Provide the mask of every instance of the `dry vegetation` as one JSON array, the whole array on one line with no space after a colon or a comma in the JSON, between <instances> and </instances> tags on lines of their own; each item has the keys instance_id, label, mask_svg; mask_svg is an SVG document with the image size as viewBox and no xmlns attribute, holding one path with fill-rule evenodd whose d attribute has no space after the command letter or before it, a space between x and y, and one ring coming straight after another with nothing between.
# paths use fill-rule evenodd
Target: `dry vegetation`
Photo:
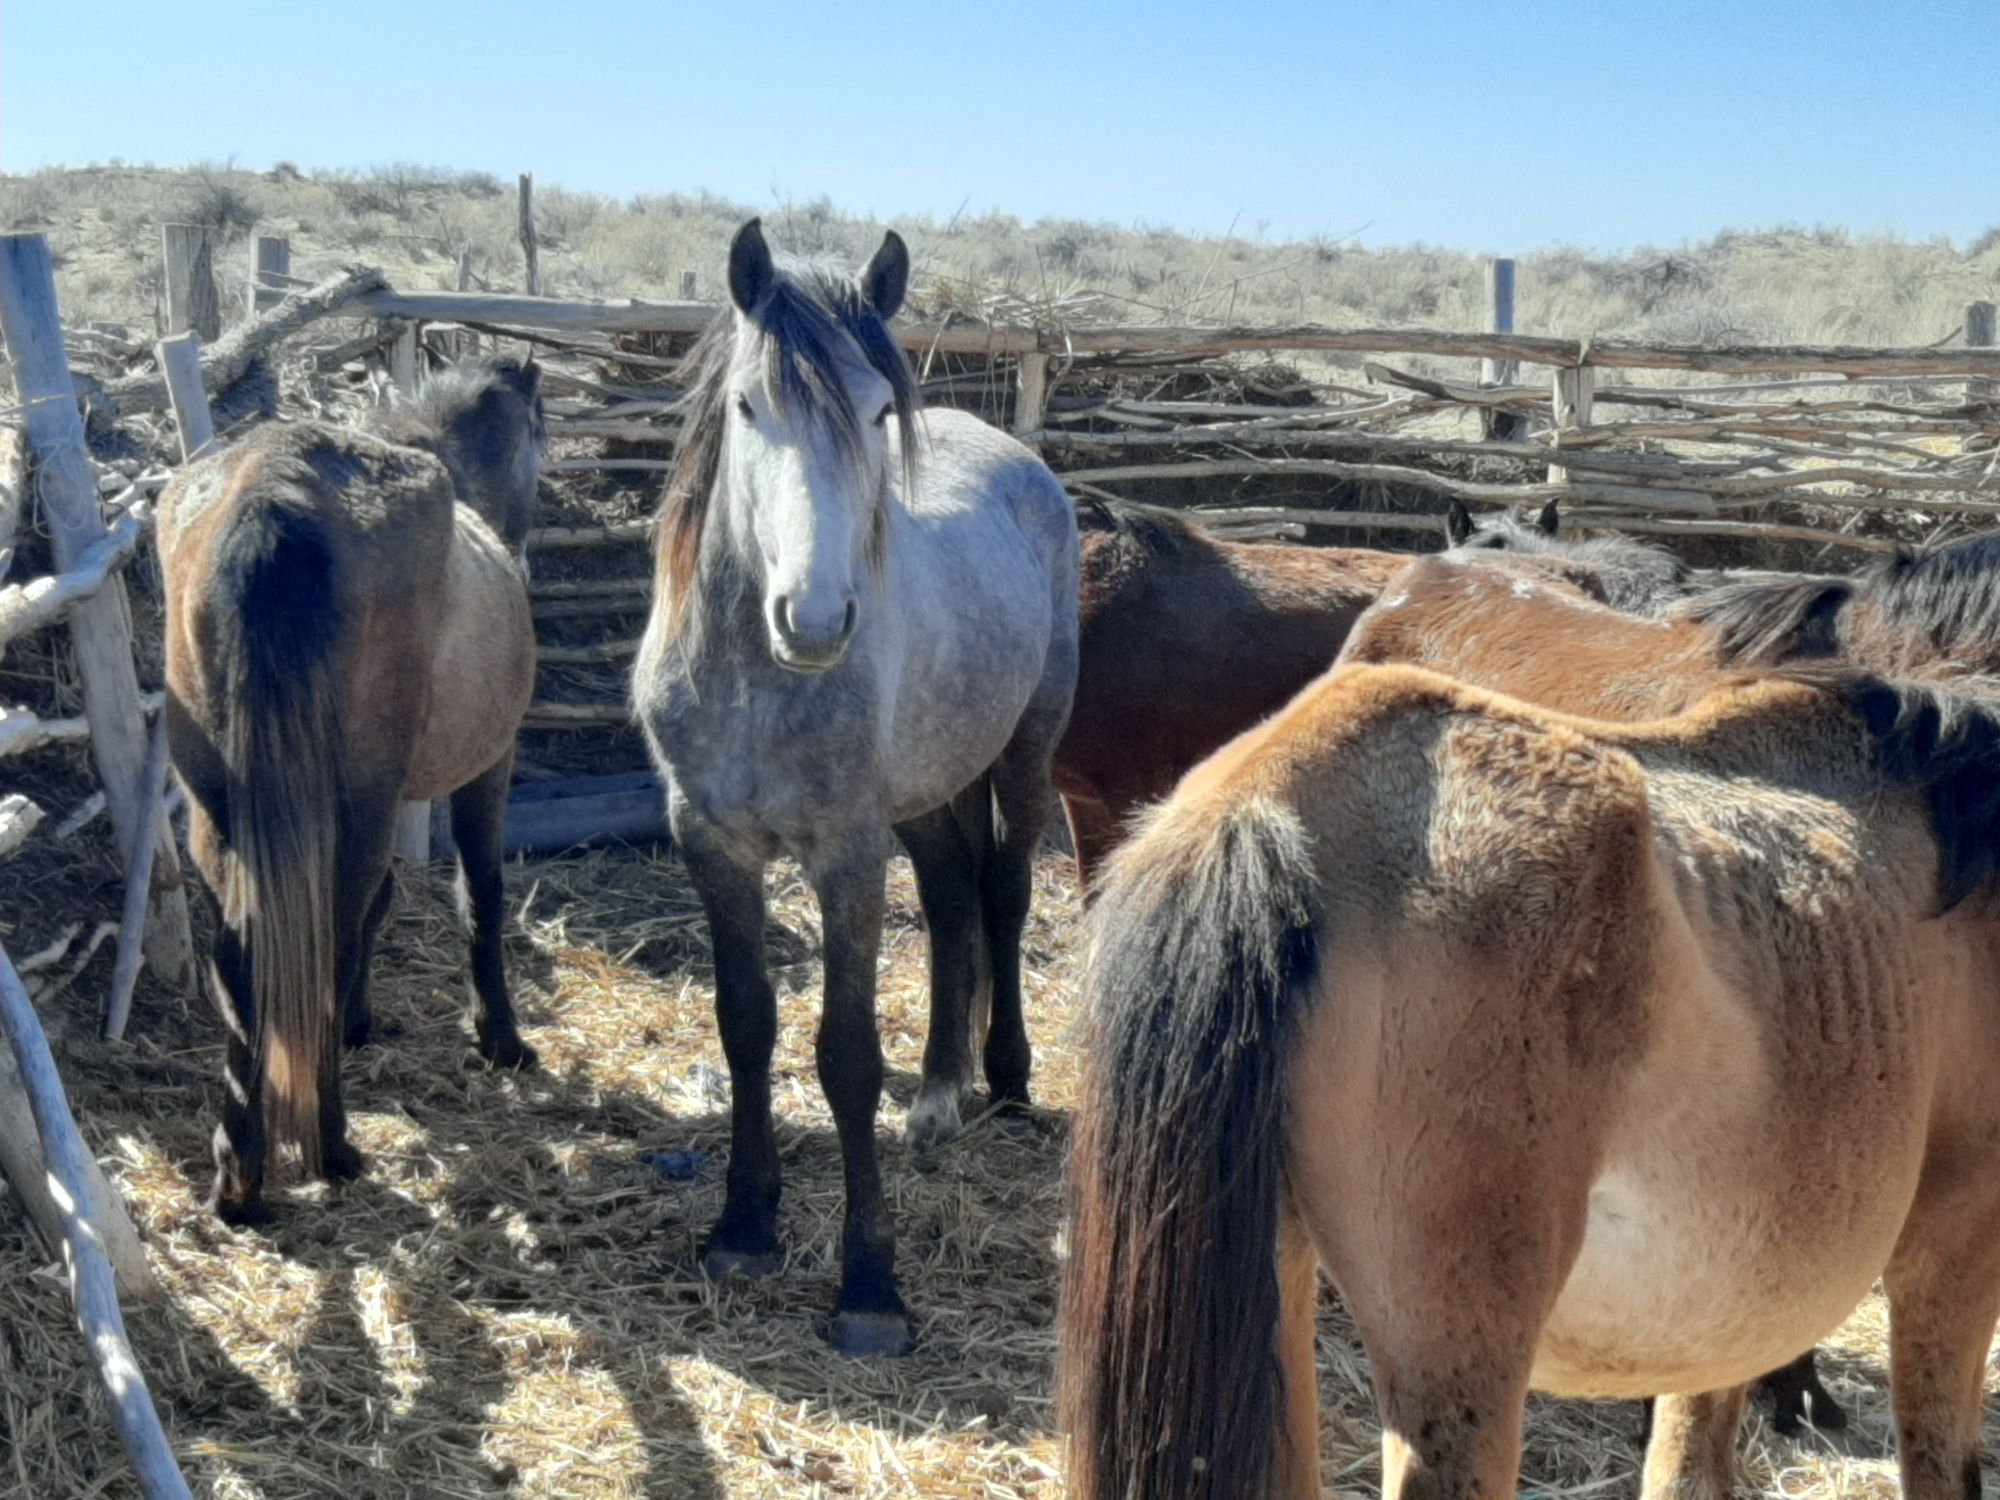
<instances>
[{"instance_id":1,"label":"dry vegetation","mask_svg":"<svg viewBox=\"0 0 2000 1500\"><path fill-rule=\"evenodd\" d=\"M304 176L285 166L265 175L218 167L182 171L112 165L0 179L0 224L46 229L63 258L58 291L73 316L148 324L157 294L159 221L208 222L240 236L254 223L293 237L295 274L311 278L344 261L378 263L398 286L451 285L461 251L470 249L477 274L493 287L519 286L514 185L489 176L401 166L364 174ZM1926 344L1955 332L1967 301L2000 293L2000 226L1966 246L1824 230L1728 231L1705 243L1605 257L1565 248L1520 252L1517 326L1528 332L1702 341ZM1421 246L1364 249L1330 237L1297 244L1060 220L1030 223L992 212L974 217L896 219L933 294L948 298L954 286L1050 301L1086 289L1138 321L1277 323L1291 321L1477 328L1481 314L1481 259L1472 253ZM537 184L544 289L553 295L678 297L684 271L697 271L702 295L714 294L728 236L749 213L762 212L781 246L802 253L866 254L884 226L819 202L748 207L709 195L651 194L624 201ZM244 256L225 256L224 269L240 290Z\"/></svg>"},{"instance_id":2,"label":"dry vegetation","mask_svg":"<svg viewBox=\"0 0 2000 1500\"><path fill-rule=\"evenodd\" d=\"M284 1166L271 1235L223 1230L201 1211L220 1031L200 1000L143 987L131 1045L109 1049L89 1036L110 964L108 948L41 999L89 1138L129 1194L171 1299L132 1316L139 1351L196 1493L222 1500L826 1496L1058 1497L1062 1458L1048 1403L1065 1123L1075 1084L1076 906L1065 860L1045 858L1027 950L1040 1117L1031 1135L985 1126L924 1161L899 1136L924 1037L923 934L906 868L895 871L880 1007L890 1072L882 1153L924 1346L906 1362L843 1362L821 1346L813 1324L832 1299L840 1199L839 1155L809 1057L818 975L817 917L805 888L787 872L771 885L783 1018L776 1084L791 1266L771 1285L718 1291L698 1276L695 1245L720 1204L727 1101L705 933L679 866L656 853L623 851L511 865L511 970L543 1071L520 1079L481 1071L466 1045L464 955L442 874L408 882L376 963L378 1013L404 1034L348 1060L347 1089L370 1172L348 1189L299 1188ZM0 223L49 231L69 315L151 328L161 218L205 218L241 235L254 221L291 234L298 275L371 260L405 286L450 282L462 247L493 286L518 282L511 183L406 169L337 179L108 168L0 180ZM1603 261L1559 250L1523 258L1521 326L1555 332L1923 343L1954 329L1965 301L2000 285L2000 236L1974 249L1788 231ZM1479 262L1455 252L1267 244L992 218L903 224L937 288L1009 289L1043 302L1085 287L1131 302L1133 318L1473 323ZM0 1496L135 1495L82 1362L62 1282L0 1198ZM741 207L703 197L615 203L538 188L550 291L671 298L692 268L707 291ZM1752 1420L1745 1478L1756 1495L1804 1500L1894 1495L1883 1308L1873 1298L1835 1339L1825 1374L1857 1420L1845 1437L1778 1438ZM66 846L42 837L0 869L0 935L19 958L69 924L116 915L118 869L102 820ZM1633 1407L1536 1401L1523 1484L1538 1496L1632 1495L1637 1489ZM1320 1329L1325 1477L1344 1494L1373 1492L1379 1477L1365 1357L1330 1295ZM818 205L766 213L785 245L855 253L880 229ZM9 777L55 812L92 784L82 754L67 749L8 763ZM74 699L69 666L15 653L7 693ZM621 491L586 502L598 518L643 499ZM224 260L238 302L244 256Z\"/></svg>"}]
</instances>

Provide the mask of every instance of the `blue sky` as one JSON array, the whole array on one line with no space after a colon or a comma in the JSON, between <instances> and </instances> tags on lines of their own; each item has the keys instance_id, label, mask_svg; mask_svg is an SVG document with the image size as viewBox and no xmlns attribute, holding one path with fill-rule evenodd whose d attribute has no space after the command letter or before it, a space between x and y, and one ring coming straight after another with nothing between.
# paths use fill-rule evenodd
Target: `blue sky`
<instances>
[{"instance_id":1,"label":"blue sky","mask_svg":"<svg viewBox=\"0 0 2000 1500\"><path fill-rule=\"evenodd\" d=\"M364 167L396 160L482 170L615 194L706 189L755 206L827 195L845 208L886 214L996 210L1283 238L1357 232L1363 244L1420 241L1500 253L1568 242L1604 249L1707 237L1721 228L1796 223L1968 238L2000 219L2000 1L1595 0L1591 3L1269 3L1265 0L879 5L742 0L692 5L606 0L201 3L197 0L0 0L0 171L106 160Z\"/></svg>"}]
</instances>

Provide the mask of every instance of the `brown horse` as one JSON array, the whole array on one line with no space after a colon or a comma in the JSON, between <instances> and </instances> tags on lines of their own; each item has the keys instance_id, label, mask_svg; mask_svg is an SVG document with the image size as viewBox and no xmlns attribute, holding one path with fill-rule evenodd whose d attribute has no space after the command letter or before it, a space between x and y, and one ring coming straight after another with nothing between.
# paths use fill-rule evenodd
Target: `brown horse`
<instances>
[{"instance_id":1,"label":"brown horse","mask_svg":"<svg viewBox=\"0 0 2000 1500\"><path fill-rule=\"evenodd\" d=\"M1053 777L1069 823L1081 884L1087 889L1136 808L1165 796L1190 767L1249 726L1278 709L1333 661L1355 620L1408 560L1403 554L1222 540L1175 512L1137 504L1085 501L1078 505L1081 578L1079 671L1069 722L1055 755Z\"/></svg>"},{"instance_id":2,"label":"brown horse","mask_svg":"<svg viewBox=\"0 0 2000 1500\"><path fill-rule=\"evenodd\" d=\"M212 1207L232 1224L268 1218L262 1195L269 1131L298 1141L308 1170L334 1180L355 1177L363 1163L348 1138L338 1070L342 1036L358 1045L370 1031L367 979L375 933L391 897L389 858L394 818L402 800L448 795L471 938L480 1053L500 1067L534 1062L517 1032L502 965L501 823L518 725L532 694L535 648L520 552L534 511L543 439L537 368L503 361L441 376L418 401L386 415L379 436L317 423L271 424L185 470L161 499L159 533L167 599L168 724L173 762L190 795L190 842L216 917L211 978L229 1035Z\"/></svg>"},{"instance_id":3,"label":"brown horse","mask_svg":"<svg viewBox=\"0 0 2000 1500\"><path fill-rule=\"evenodd\" d=\"M1060 1371L1077 1500L1318 1494L1313 1318L1317 1267L1330 1270L1368 1348L1384 1427L1385 1495L1499 1499L1515 1493L1524 1398L1530 1386L1584 1396L1730 1391L1663 1402L1647 1459L1647 1497L1728 1496L1741 1383L1833 1328L1881 1275L1887 1286L1904 1495L1916 1500L1976 1496L1981 1375L2000 1305L2000 1079L1986 1063L1999 1047L2000 716L1990 703L1869 679L1736 682L1676 718L1632 725L1569 717L1407 666L1339 669L1200 767L1112 861L1091 918L1089 1067L1078 1112ZM1825 1128L1829 1096L1870 1124L1860 1133Z\"/></svg>"},{"instance_id":4,"label":"brown horse","mask_svg":"<svg viewBox=\"0 0 2000 1500\"><path fill-rule=\"evenodd\" d=\"M1055 755L1054 778L1068 821L1084 890L1138 808L1167 796L1181 776L1218 747L1284 705L1338 655L1355 620L1409 561L1409 554L1223 540L1178 513L1135 503L1079 503L1081 651L1077 686L1068 727ZM1452 550L1566 581L1587 596L1629 610L1652 613L1696 586L1695 576L1664 549L1623 537L1577 538L1564 534L1552 502L1529 523L1501 513L1476 520L1455 501L1447 523Z\"/></svg>"}]
</instances>

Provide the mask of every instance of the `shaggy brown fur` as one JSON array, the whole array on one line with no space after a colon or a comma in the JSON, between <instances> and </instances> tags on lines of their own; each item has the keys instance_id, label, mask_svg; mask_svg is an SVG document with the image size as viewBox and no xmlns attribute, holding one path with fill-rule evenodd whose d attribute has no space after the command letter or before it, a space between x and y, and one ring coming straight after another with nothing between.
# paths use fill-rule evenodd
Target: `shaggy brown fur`
<instances>
[{"instance_id":1,"label":"shaggy brown fur","mask_svg":"<svg viewBox=\"0 0 2000 1500\"><path fill-rule=\"evenodd\" d=\"M532 1061L515 1028L500 961L500 827L516 729L533 691L534 643L518 549L531 519L541 443L535 370L504 364L443 378L424 409L395 419L399 443L316 423L272 424L185 469L161 499L159 533L167 600L168 725L173 762L190 795L190 843L217 915L210 981L230 1034L213 1206L233 1223L260 1219L269 1129L300 1144L308 1170L338 1179L360 1171L339 1095L339 1042L366 1039L368 955L389 898L388 853L400 801L449 794L471 922L482 1053L502 1065Z\"/></svg>"},{"instance_id":2,"label":"shaggy brown fur","mask_svg":"<svg viewBox=\"0 0 2000 1500\"><path fill-rule=\"evenodd\" d=\"M1086 504L1079 507L1081 648L1077 687L1067 731L1057 750L1053 774L1070 826L1081 882L1087 887L1138 807L1167 795L1181 775L1220 745L1277 709L1335 659L1353 622L1409 559L1396 553L1221 541L1180 515L1148 506Z\"/></svg>"},{"instance_id":3,"label":"shaggy brown fur","mask_svg":"<svg viewBox=\"0 0 2000 1500\"><path fill-rule=\"evenodd\" d=\"M1729 1390L1832 1329L1881 1274L1891 1303L1904 1492L1913 1500L1964 1500L1977 1453L1979 1374L2000 1306L2000 1176L1985 1168L2000 1120L1999 908L1989 882L2000 826L2000 725L1991 706L1871 681L1733 683L1673 719L1630 725L1572 718L1405 666L1338 670L1202 765L1113 859L1092 916L1092 1064L1078 1116L1061 1376L1077 1500L1315 1495L1310 1260L1328 1268L1367 1343L1385 1428L1385 1495L1498 1499L1514 1494L1526 1390L1607 1396ZM1722 1500L1730 1454L1712 1440L1741 1410L1734 1395L1662 1404L1646 1494ZM1837 1092L1872 1123L1861 1136L1824 1129L1824 1098Z\"/></svg>"}]
</instances>

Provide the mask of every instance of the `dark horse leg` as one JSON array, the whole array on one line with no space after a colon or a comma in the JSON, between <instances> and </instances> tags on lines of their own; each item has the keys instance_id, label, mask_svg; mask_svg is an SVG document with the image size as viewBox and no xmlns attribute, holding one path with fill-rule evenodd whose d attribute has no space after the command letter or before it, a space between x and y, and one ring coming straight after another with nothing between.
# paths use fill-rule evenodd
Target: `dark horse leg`
<instances>
[{"instance_id":1,"label":"dark horse leg","mask_svg":"<svg viewBox=\"0 0 2000 1500\"><path fill-rule=\"evenodd\" d=\"M677 816L673 832L706 914L714 956L717 1019L731 1078L732 1135L724 1210L703 1248L702 1267L713 1278L766 1275L778 1269L782 1256L776 1225L782 1181L770 1113L770 1067L777 1025L775 996L766 973L764 950L765 905L761 867L746 868L704 845L698 830Z\"/></svg>"},{"instance_id":2,"label":"dark horse leg","mask_svg":"<svg viewBox=\"0 0 2000 1500\"><path fill-rule=\"evenodd\" d=\"M213 935L208 976L210 994L226 1028L223 1110L211 1144L216 1171L208 1207L226 1223L239 1226L264 1224L273 1217L261 1196L268 1162L268 1136L263 1107L263 1075L256 1047L255 1009L249 949L240 930L226 923L221 897L224 878L222 840L210 806L221 806L221 787L207 788L198 776L183 777L190 793L189 842L209 902Z\"/></svg>"},{"instance_id":3,"label":"dark horse leg","mask_svg":"<svg viewBox=\"0 0 2000 1500\"><path fill-rule=\"evenodd\" d=\"M385 870L362 921L357 959L349 972L343 995L344 1045L351 1050L358 1050L377 1038L369 992L373 955L380 926L393 902L395 883L392 871Z\"/></svg>"},{"instance_id":4,"label":"dark horse leg","mask_svg":"<svg viewBox=\"0 0 2000 1500\"><path fill-rule=\"evenodd\" d=\"M469 926L474 987L479 1001L477 1035L480 1054L495 1067L526 1069L536 1065L536 1053L519 1036L505 974L502 937L505 906L502 847L504 810L512 771L512 748L481 776L453 793L450 800L451 827L459 853L459 891L461 915Z\"/></svg>"},{"instance_id":5,"label":"dark horse leg","mask_svg":"<svg viewBox=\"0 0 2000 1500\"><path fill-rule=\"evenodd\" d=\"M896 834L911 858L929 937L931 998L930 1021L920 1087L908 1115L909 1142L919 1149L935 1146L959 1134L963 1107L973 1087L972 1010L979 979L982 924L978 856L949 805L896 827ZM984 779L977 785L982 805L985 798Z\"/></svg>"},{"instance_id":6,"label":"dark horse leg","mask_svg":"<svg viewBox=\"0 0 2000 1500\"><path fill-rule=\"evenodd\" d=\"M1005 1109L1026 1105L1032 1060L1021 991L1020 943L1031 904L1034 856L1048 815L1051 793L1049 765L1054 737L1018 735L991 770L993 845L981 868L981 890L992 996L991 1017L984 1044L983 1067L994 1104Z\"/></svg>"},{"instance_id":7,"label":"dark horse leg","mask_svg":"<svg viewBox=\"0 0 2000 1500\"><path fill-rule=\"evenodd\" d=\"M1774 1404L1772 1425L1779 1434L1795 1435L1807 1424L1827 1432L1844 1430L1848 1422L1847 1415L1817 1376L1816 1350L1810 1349L1794 1361L1761 1377L1754 1385L1757 1392L1771 1397Z\"/></svg>"},{"instance_id":8,"label":"dark horse leg","mask_svg":"<svg viewBox=\"0 0 2000 1500\"><path fill-rule=\"evenodd\" d=\"M394 892L390 872L390 849L401 778L399 774L370 779L367 784L349 787L337 845L334 898L334 994L340 998L345 1035L353 1036L357 1013L365 1034L371 1019L368 997L369 973L377 932ZM321 1174L330 1180L351 1180L362 1173L363 1157L349 1139L340 1076L342 1047L329 1045L322 1054L318 1086Z\"/></svg>"},{"instance_id":9,"label":"dark horse leg","mask_svg":"<svg viewBox=\"0 0 2000 1500\"><path fill-rule=\"evenodd\" d=\"M818 1070L842 1146L846 1185L846 1214L843 1229L841 1287L827 1336L834 1349L849 1356L900 1355L912 1347L909 1316L895 1281L895 1231L882 1190L874 1130L883 1072L876 1018L876 970L885 904L886 841L862 836L811 872L821 909L825 960L825 988L816 1048Z\"/></svg>"}]
</instances>

